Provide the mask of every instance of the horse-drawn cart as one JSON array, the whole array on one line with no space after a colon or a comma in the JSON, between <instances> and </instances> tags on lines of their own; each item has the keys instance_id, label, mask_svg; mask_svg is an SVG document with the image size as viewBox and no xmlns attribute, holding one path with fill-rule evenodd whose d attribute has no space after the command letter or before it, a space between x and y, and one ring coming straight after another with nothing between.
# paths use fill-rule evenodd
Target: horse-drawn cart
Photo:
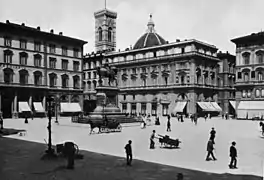
<instances>
[{"instance_id":1,"label":"horse-drawn cart","mask_svg":"<svg viewBox=\"0 0 264 180\"><path fill-rule=\"evenodd\" d=\"M168 136L167 135L163 136L161 135L157 135L161 138L159 138L159 144L160 142L161 146L166 147L171 147L171 148L173 147L178 148L180 143L182 142L178 140L180 139L172 139Z\"/></svg>"}]
</instances>

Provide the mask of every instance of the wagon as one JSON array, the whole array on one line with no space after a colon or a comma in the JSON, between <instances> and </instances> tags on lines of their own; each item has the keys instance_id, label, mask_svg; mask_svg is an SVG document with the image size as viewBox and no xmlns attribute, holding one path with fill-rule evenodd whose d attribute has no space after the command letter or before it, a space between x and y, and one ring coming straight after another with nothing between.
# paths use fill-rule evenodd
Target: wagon
<instances>
[{"instance_id":1,"label":"wagon","mask_svg":"<svg viewBox=\"0 0 264 180\"><path fill-rule=\"evenodd\" d=\"M163 136L161 135L157 135L160 136L159 141L160 144L162 145L160 146L167 147L173 148L171 147L177 148L180 146L178 145L182 142L178 139L172 139L168 136L167 135Z\"/></svg>"},{"instance_id":2,"label":"wagon","mask_svg":"<svg viewBox=\"0 0 264 180\"><path fill-rule=\"evenodd\" d=\"M121 132L122 128L121 124L119 122L115 121L109 121L105 123L101 126L100 132L104 133L105 132Z\"/></svg>"}]
</instances>

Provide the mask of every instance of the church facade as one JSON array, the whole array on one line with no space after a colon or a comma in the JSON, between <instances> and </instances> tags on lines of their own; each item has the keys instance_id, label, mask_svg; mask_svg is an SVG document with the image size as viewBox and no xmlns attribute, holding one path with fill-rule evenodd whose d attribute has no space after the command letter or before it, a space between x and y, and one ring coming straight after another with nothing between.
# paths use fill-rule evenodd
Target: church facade
<instances>
[{"instance_id":1,"label":"church facade","mask_svg":"<svg viewBox=\"0 0 264 180\"><path fill-rule=\"evenodd\" d=\"M94 67L100 66L105 63L109 63L110 66L114 66L118 69L117 82L120 92L118 99L119 106L122 112L133 115L144 114L159 115L159 116L178 113L189 114L197 113L201 115L207 113L218 114L224 112L229 112L229 102L234 94L234 71L226 68L235 66L235 57L227 53L218 53L217 47L200 41L195 39L185 40L177 40L169 43L156 32L155 25L151 14L147 26L147 31L138 40L133 47L128 48L124 51L115 51L115 35L117 14L106 9L95 14L96 23L95 38L95 45L96 53L87 54L84 58L84 65L83 69L84 75L84 94L87 104L95 100L96 88L98 84L98 76Z\"/></svg>"}]
</instances>

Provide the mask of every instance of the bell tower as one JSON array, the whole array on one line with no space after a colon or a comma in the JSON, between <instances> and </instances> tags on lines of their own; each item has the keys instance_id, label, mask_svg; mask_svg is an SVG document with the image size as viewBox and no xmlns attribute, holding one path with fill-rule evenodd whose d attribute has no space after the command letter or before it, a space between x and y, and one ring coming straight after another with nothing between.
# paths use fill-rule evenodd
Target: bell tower
<instances>
[{"instance_id":1,"label":"bell tower","mask_svg":"<svg viewBox=\"0 0 264 180\"><path fill-rule=\"evenodd\" d=\"M95 21L95 50L98 51L108 50L111 51L115 51L116 47L116 23L117 13L109 10L105 8L105 9L98 11L94 13Z\"/></svg>"}]
</instances>

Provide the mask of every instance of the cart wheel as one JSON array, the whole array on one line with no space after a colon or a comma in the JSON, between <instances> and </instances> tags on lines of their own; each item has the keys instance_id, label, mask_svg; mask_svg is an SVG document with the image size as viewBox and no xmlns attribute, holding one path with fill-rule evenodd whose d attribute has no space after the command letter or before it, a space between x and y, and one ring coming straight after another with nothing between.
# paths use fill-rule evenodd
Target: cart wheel
<instances>
[{"instance_id":1,"label":"cart wheel","mask_svg":"<svg viewBox=\"0 0 264 180\"><path fill-rule=\"evenodd\" d=\"M79 148L77 144L74 144L74 147L76 150L75 154L78 154L79 152Z\"/></svg>"}]
</instances>

